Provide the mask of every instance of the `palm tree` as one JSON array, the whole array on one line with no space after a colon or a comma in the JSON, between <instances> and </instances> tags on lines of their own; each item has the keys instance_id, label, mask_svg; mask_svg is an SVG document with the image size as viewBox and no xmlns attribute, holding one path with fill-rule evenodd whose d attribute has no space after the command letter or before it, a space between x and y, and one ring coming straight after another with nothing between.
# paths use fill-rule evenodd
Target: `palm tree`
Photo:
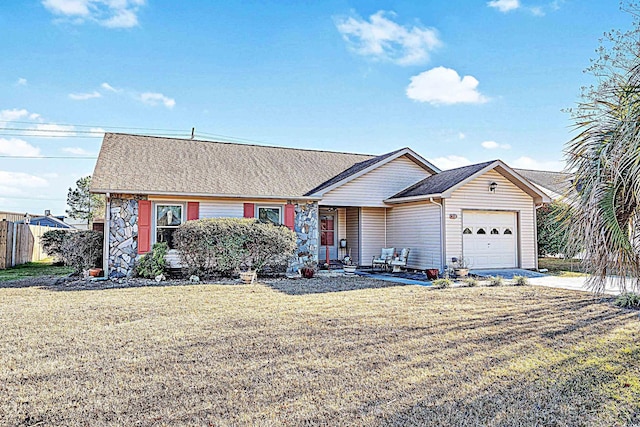
<instances>
[{"instance_id":1,"label":"palm tree","mask_svg":"<svg viewBox=\"0 0 640 427\"><path fill-rule=\"evenodd\" d=\"M574 183L574 201L564 215L568 223L570 247L575 251L581 250L584 255L584 267L591 274L587 283L594 292L604 292L607 277L612 276L622 290L632 289L640 290L640 59L637 48L626 58L624 70L609 68L608 78L591 91L587 101L579 104L574 116L578 133L567 145L566 153L568 170L575 174Z\"/></svg>"}]
</instances>

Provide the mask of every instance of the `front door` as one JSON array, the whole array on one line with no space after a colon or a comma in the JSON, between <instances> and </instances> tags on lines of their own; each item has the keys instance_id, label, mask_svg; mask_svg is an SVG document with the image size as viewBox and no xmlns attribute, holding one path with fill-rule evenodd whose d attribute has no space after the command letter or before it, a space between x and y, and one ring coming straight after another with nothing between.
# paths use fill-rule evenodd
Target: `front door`
<instances>
[{"instance_id":1,"label":"front door","mask_svg":"<svg viewBox=\"0 0 640 427\"><path fill-rule=\"evenodd\" d=\"M328 248L330 261L338 259L338 251L336 239L337 239L337 216L335 212L320 212L320 242L319 259L320 263L326 262L327 247Z\"/></svg>"}]
</instances>

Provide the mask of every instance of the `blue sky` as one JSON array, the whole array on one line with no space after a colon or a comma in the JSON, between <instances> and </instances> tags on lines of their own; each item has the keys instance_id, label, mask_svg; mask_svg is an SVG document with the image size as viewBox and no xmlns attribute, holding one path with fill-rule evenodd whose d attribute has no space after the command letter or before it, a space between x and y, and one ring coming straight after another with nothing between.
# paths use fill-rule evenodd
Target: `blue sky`
<instances>
[{"instance_id":1,"label":"blue sky","mask_svg":"<svg viewBox=\"0 0 640 427\"><path fill-rule=\"evenodd\" d=\"M0 39L4 40L0 76L0 187L0 210L64 213L67 189L80 177L91 174L103 131L188 136L194 126L198 137L273 145L377 154L409 146L443 169L499 158L516 167L559 170L562 166L562 148L572 135L570 117L560 110L576 105L581 87L594 81L584 72L605 30L630 28L631 17L619 11L618 1L550 0L440 1L360 1L284 2L252 1L234 2L143 0L26 0L0 3Z\"/></svg>"}]
</instances>

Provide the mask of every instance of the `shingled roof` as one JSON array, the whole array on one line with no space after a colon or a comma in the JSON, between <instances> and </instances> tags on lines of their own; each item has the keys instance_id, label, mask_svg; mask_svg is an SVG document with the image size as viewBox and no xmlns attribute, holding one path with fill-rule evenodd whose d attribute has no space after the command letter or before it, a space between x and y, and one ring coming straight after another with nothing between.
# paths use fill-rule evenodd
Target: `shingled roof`
<instances>
[{"instance_id":1,"label":"shingled roof","mask_svg":"<svg viewBox=\"0 0 640 427\"><path fill-rule=\"evenodd\" d=\"M92 191L99 193L111 192L116 193L219 196L240 197L303 197L315 189L324 188L390 156L398 151L380 156L242 144L214 142L114 133L106 133L92 179Z\"/></svg>"},{"instance_id":2,"label":"shingled roof","mask_svg":"<svg viewBox=\"0 0 640 427\"><path fill-rule=\"evenodd\" d=\"M486 167L495 161L490 161L443 171L437 174L432 175L398 193L389 199L393 199L440 194L448 190Z\"/></svg>"},{"instance_id":3,"label":"shingled roof","mask_svg":"<svg viewBox=\"0 0 640 427\"><path fill-rule=\"evenodd\" d=\"M573 175L568 173L561 172L545 171L521 169L514 169L513 170L534 184L542 188L550 190L561 196L566 195L572 188L572 183Z\"/></svg>"}]
</instances>

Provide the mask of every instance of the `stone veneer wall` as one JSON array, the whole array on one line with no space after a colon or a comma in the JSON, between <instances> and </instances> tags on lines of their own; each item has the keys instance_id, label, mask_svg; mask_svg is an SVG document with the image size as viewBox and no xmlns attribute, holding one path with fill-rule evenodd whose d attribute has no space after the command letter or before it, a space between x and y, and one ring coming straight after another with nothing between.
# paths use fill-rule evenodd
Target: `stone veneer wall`
<instances>
[{"instance_id":1,"label":"stone veneer wall","mask_svg":"<svg viewBox=\"0 0 640 427\"><path fill-rule=\"evenodd\" d=\"M111 198L109 238L109 277L118 277L116 278L131 276L137 255L138 219L138 200L142 200L146 197L120 195Z\"/></svg>"},{"instance_id":2,"label":"stone veneer wall","mask_svg":"<svg viewBox=\"0 0 640 427\"><path fill-rule=\"evenodd\" d=\"M295 204L295 215L294 230L297 235L297 248L293 258L289 264L288 272L293 273L297 271L308 262L312 263L315 267L318 262L319 225L318 218L318 202L300 202Z\"/></svg>"}]
</instances>

